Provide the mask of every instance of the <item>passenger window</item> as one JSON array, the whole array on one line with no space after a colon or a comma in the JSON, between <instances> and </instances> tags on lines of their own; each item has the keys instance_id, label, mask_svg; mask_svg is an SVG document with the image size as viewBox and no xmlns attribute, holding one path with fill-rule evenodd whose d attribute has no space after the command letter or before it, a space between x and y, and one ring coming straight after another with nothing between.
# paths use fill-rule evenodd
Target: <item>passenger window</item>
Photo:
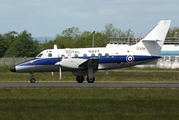
<instances>
[{"instance_id":1,"label":"passenger window","mask_svg":"<svg viewBox=\"0 0 179 120\"><path fill-rule=\"evenodd\" d=\"M101 58L102 56L101 52L100 54L99 52L98 57Z\"/></svg>"},{"instance_id":2,"label":"passenger window","mask_svg":"<svg viewBox=\"0 0 179 120\"><path fill-rule=\"evenodd\" d=\"M71 55L68 55L68 58L71 58Z\"/></svg>"},{"instance_id":3,"label":"passenger window","mask_svg":"<svg viewBox=\"0 0 179 120\"><path fill-rule=\"evenodd\" d=\"M48 57L52 57L52 53L48 53Z\"/></svg>"},{"instance_id":4,"label":"passenger window","mask_svg":"<svg viewBox=\"0 0 179 120\"><path fill-rule=\"evenodd\" d=\"M95 54L90 55L94 58L95 56Z\"/></svg>"},{"instance_id":5,"label":"passenger window","mask_svg":"<svg viewBox=\"0 0 179 120\"><path fill-rule=\"evenodd\" d=\"M61 58L65 58L65 55L63 54L62 53Z\"/></svg>"},{"instance_id":6,"label":"passenger window","mask_svg":"<svg viewBox=\"0 0 179 120\"><path fill-rule=\"evenodd\" d=\"M107 53L105 53L105 57L108 58L109 56L109 54Z\"/></svg>"},{"instance_id":7,"label":"passenger window","mask_svg":"<svg viewBox=\"0 0 179 120\"><path fill-rule=\"evenodd\" d=\"M87 58L87 54L85 54L84 53L83 58Z\"/></svg>"},{"instance_id":8,"label":"passenger window","mask_svg":"<svg viewBox=\"0 0 179 120\"><path fill-rule=\"evenodd\" d=\"M74 57L77 58L78 58L78 54L75 54Z\"/></svg>"}]
</instances>

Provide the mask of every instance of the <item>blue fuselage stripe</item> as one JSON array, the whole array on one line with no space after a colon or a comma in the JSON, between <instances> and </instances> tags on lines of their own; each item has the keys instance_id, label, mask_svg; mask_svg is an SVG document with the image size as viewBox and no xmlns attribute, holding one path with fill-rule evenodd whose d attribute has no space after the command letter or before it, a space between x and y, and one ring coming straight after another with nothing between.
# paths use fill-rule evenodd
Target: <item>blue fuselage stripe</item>
<instances>
[{"instance_id":1,"label":"blue fuselage stripe","mask_svg":"<svg viewBox=\"0 0 179 120\"><path fill-rule=\"evenodd\" d=\"M23 66L36 65L56 65L54 64L62 60L60 59L62 58L37 58L39 59L30 60L32 61L27 61L23 63L19 64L19 66ZM99 64L112 63L114 63L127 62L126 58L127 56L125 55L123 56L110 56L107 58L104 56L100 57L99 60ZM137 56L133 56L133 60L132 62L142 61L147 60L160 58L160 56L139 56L135 55ZM91 57L86 58L80 57L78 58L81 59L90 59ZM98 57L99 56L95 57L98 58Z\"/></svg>"}]
</instances>

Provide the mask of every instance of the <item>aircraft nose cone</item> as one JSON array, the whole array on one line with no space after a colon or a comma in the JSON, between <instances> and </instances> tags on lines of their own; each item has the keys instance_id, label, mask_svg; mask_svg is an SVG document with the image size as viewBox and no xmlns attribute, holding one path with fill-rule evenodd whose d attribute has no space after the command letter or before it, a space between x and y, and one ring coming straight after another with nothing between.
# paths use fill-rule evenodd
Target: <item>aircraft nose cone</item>
<instances>
[{"instance_id":1,"label":"aircraft nose cone","mask_svg":"<svg viewBox=\"0 0 179 120\"><path fill-rule=\"evenodd\" d=\"M15 66L13 67L11 67L10 70L12 72L16 72L16 70Z\"/></svg>"}]
</instances>

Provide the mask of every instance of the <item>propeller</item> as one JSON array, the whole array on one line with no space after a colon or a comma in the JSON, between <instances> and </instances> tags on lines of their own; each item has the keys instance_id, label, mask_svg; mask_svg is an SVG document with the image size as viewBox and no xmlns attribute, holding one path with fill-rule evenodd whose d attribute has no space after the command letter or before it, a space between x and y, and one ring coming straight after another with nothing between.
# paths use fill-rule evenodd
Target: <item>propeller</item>
<instances>
[{"instance_id":1,"label":"propeller","mask_svg":"<svg viewBox=\"0 0 179 120\"><path fill-rule=\"evenodd\" d=\"M106 74L107 76L108 74L108 70L105 70Z\"/></svg>"},{"instance_id":2,"label":"propeller","mask_svg":"<svg viewBox=\"0 0 179 120\"><path fill-rule=\"evenodd\" d=\"M54 64L58 66L59 66L59 78L61 81L62 75L61 70L60 57L58 52L57 45L54 45L54 50L56 50L59 61L56 63ZM62 56L61 60L62 62L62 58L63 58Z\"/></svg>"},{"instance_id":3,"label":"propeller","mask_svg":"<svg viewBox=\"0 0 179 120\"><path fill-rule=\"evenodd\" d=\"M59 73L59 78L61 81L62 75L61 64L60 63L62 62L58 62L54 64L59 67L58 68L59 70L58 69Z\"/></svg>"},{"instance_id":4,"label":"propeller","mask_svg":"<svg viewBox=\"0 0 179 120\"><path fill-rule=\"evenodd\" d=\"M59 68L59 78L61 81L62 76L61 71L61 65Z\"/></svg>"},{"instance_id":5,"label":"propeller","mask_svg":"<svg viewBox=\"0 0 179 120\"><path fill-rule=\"evenodd\" d=\"M54 73L52 71L51 74L52 78L54 75Z\"/></svg>"}]
</instances>

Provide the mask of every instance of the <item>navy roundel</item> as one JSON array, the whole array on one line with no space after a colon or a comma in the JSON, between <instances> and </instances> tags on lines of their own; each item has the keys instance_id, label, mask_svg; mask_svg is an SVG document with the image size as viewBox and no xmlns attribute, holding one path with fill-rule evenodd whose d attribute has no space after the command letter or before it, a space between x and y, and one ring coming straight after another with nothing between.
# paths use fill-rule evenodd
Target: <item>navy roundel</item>
<instances>
[{"instance_id":1,"label":"navy roundel","mask_svg":"<svg viewBox=\"0 0 179 120\"><path fill-rule=\"evenodd\" d=\"M126 56L126 61L129 62L133 62L134 60L134 56L130 55Z\"/></svg>"}]
</instances>

